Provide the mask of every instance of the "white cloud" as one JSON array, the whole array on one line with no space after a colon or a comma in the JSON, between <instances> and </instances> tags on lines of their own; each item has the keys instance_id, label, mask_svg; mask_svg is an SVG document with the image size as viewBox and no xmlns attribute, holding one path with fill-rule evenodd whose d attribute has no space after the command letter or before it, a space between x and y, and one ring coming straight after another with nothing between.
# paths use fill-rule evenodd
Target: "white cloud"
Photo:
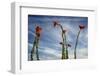
<instances>
[{"instance_id":1,"label":"white cloud","mask_svg":"<svg viewBox=\"0 0 100 76\"><path fill-rule=\"evenodd\" d=\"M48 47L40 47L43 48L43 50L40 50L42 53L45 53L43 55L41 55L41 57L46 57L47 59L58 59L61 58L61 53L60 52L58 52L58 50L55 50L56 49L48 48ZM43 56L45 54L46 56ZM48 57L47 55L49 55ZM51 55L51 57L50 56ZM47 54L47 55L46 55ZM41 59L42 59L42 58Z\"/></svg>"},{"instance_id":2,"label":"white cloud","mask_svg":"<svg viewBox=\"0 0 100 76\"><path fill-rule=\"evenodd\" d=\"M78 49L77 52L77 58L81 58L79 59L84 58L82 59L87 58L88 58L88 49L86 48L82 48L84 49Z\"/></svg>"}]
</instances>

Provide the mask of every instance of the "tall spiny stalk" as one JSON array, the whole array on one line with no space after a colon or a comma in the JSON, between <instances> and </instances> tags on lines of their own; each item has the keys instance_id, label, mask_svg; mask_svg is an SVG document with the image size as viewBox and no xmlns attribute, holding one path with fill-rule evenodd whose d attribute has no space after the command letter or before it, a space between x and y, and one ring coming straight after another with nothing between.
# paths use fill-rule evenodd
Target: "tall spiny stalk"
<instances>
[{"instance_id":1,"label":"tall spiny stalk","mask_svg":"<svg viewBox=\"0 0 100 76\"><path fill-rule=\"evenodd\" d=\"M62 34L62 55L61 59L68 59L68 51L67 47L65 47L67 43L66 41L66 37L65 32L67 32L63 29L62 25L55 21L54 22L54 27L59 26L61 28Z\"/></svg>"},{"instance_id":2,"label":"tall spiny stalk","mask_svg":"<svg viewBox=\"0 0 100 76\"><path fill-rule=\"evenodd\" d=\"M85 28L85 26L81 25L79 25L79 31L77 35L75 46L74 55L74 59L78 58L77 57L76 52L78 51L76 51L78 43L79 37L81 30Z\"/></svg>"},{"instance_id":3,"label":"tall spiny stalk","mask_svg":"<svg viewBox=\"0 0 100 76\"><path fill-rule=\"evenodd\" d=\"M66 57L64 58L68 59L69 58L68 55L68 48L67 44L66 35L64 33L65 41L65 45L66 49L65 54L66 52Z\"/></svg>"},{"instance_id":4,"label":"tall spiny stalk","mask_svg":"<svg viewBox=\"0 0 100 76\"><path fill-rule=\"evenodd\" d=\"M35 40L34 40L32 49L31 54L31 60L35 59L33 58L35 50L36 42L36 38L35 36Z\"/></svg>"},{"instance_id":5,"label":"tall spiny stalk","mask_svg":"<svg viewBox=\"0 0 100 76\"><path fill-rule=\"evenodd\" d=\"M78 39L80 34L80 30L79 30L76 40L75 48L74 55L74 59L76 59L76 50L78 42Z\"/></svg>"},{"instance_id":6,"label":"tall spiny stalk","mask_svg":"<svg viewBox=\"0 0 100 76\"><path fill-rule=\"evenodd\" d=\"M36 47L36 54L37 60L41 60L39 58L38 48L39 44L39 38L37 36L37 40L36 44L37 42Z\"/></svg>"},{"instance_id":7,"label":"tall spiny stalk","mask_svg":"<svg viewBox=\"0 0 100 76\"><path fill-rule=\"evenodd\" d=\"M36 56L37 60L40 60L39 57L38 49L40 36L41 34L42 28L39 26L37 26L35 30L35 34L36 34L33 45L31 53L31 60L35 59L34 58L34 53L36 50Z\"/></svg>"}]
</instances>

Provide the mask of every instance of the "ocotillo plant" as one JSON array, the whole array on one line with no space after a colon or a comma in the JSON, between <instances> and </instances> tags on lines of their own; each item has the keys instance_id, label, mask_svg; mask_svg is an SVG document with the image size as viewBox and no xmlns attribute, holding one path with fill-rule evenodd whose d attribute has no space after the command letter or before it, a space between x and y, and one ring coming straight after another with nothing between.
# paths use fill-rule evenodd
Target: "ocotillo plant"
<instances>
[{"instance_id":1,"label":"ocotillo plant","mask_svg":"<svg viewBox=\"0 0 100 76\"><path fill-rule=\"evenodd\" d=\"M66 59L70 58L68 56L68 47L72 47L71 46L70 44L66 44Z\"/></svg>"},{"instance_id":2,"label":"ocotillo plant","mask_svg":"<svg viewBox=\"0 0 100 76\"><path fill-rule=\"evenodd\" d=\"M31 54L31 60L35 59L33 58L35 50L36 52L36 57L38 61L39 59L39 55L38 51L39 41L42 29L40 26L36 26L35 31L35 35L36 35L34 40L32 49Z\"/></svg>"},{"instance_id":3,"label":"ocotillo plant","mask_svg":"<svg viewBox=\"0 0 100 76\"><path fill-rule=\"evenodd\" d=\"M64 59L68 59L69 58L68 55L68 47L72 47L71 46L70 44L65 44L66 51L64 51L65 55ZM64 45L61 41L60 44L60 45Z\"/></svg>"},{"instance_id":4,"label":"ocotillo plant","mask_svg":"<svg viewBox=\"0 0 100 76\"><path fill-rule=\"evenodd\" d=\"M53 22L54 26L54 27L59 26L62 32L62 55L61 59L68 59L68 51L66 47L65 46L66 43L67 45L66 40L66 33L65 35L66 31L67 30L64 30L61 24L56 21ZM67 52L67 53L66 54L66 52Z\"/></svg>"},{"instance_id":5,"label":"ocotillo plant","mask_svg":"<svg viewBox=\"0 0 100 76\"><path fill-rule=\"evenodd\" d=\"M85 28L85 26L83 25L79 25L79 31L77 35L75 46L74 55L74 59L78 58L76 56L76 51L78 43L78 41L81 30Z\"/></svg>"},{"instance_id":6,"label":"ocotillo plant","mask_svg":"<svg viewBox=\"0 0 100 76\"><path fill-rule=\"evenodd\" d=\"M67 45L66 34L67 30L63 30L64 37L64 41L65 53L64 51L65 54L64 59L68 59L68 47L65 45Z\"/></svg>"}]
</instances>

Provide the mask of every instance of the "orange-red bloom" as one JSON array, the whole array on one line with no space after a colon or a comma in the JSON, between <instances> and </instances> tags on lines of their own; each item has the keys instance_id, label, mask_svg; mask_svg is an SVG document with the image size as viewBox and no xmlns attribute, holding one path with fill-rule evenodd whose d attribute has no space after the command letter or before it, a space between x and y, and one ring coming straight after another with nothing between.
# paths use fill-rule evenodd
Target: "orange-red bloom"
<instances>
[{"instance_id":1,"label":"orange-red bloom","mask_svg":"<svg viewBox=\"0 0 100 76\"><path fill-rule=\"evenodd\" d=\"M79 25L80 30L81 29L84 29L86 27L83 25Z\"/></svg>"},{"instance_id":2,"label":"orange-red bloom","mask_svg":"<svg viewBox=\"0 0 100 76\"><path fill-rule=\"evenodd\" d=\"M67 30L63 30L63 33L66 33Z\"/></svg>"},{"instance_id":3,"label":"orange-red bloom","mask_svg":"<svg viewBox=\"0 0 100 76\"><path fill-rule=\"evenodd\" d=\"M55 27L60 24L56 21L53 21L54 28Z\"/></svg>"},{"instance_id":4,"label":"orange-red bloom","mask_svg":"<svg viewBox=\"0 0 100 76\"><path fill-rule=\"evenodd\" d=\"M41 31L42 33L42 28L39 26L38 26L34 29L36 30L36 34L39 38L40 36Z\"/></svg>"}]
</instances>

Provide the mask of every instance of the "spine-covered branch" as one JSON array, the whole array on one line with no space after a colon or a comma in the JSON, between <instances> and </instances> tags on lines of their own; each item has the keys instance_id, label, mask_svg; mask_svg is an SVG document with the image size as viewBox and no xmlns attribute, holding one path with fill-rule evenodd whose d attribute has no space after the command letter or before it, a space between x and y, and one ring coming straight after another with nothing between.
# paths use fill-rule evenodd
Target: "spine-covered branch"
<instances>
[{"instance_id":1,"label":"spine-covered branch","mask_svg":"<svg viewBox=\"0 0 100 76\"><path fill-rule=\"evenodd\" d=\"M32 49L31 54L31 60L35 59L34 58L34 53L36 50L36 56L37 60L41 60L39 58L38 46L39 48L39 42L41 34L42 28L40 26L36 26L35 31L36 36L34 40Z\"/></svg>"},{"instance_id":2,"label":"spine-covered branch","mask_svg":"<svg viewBox=\"0 0 100 76\"><path fill-rule=\"evenodd\" d=\"M75 46L74 55L74 59L78 58L77 57L76 52L78 51L76 51L78 43L79 37L81 30L85 28L85 26L81 25L79 25L79 31L77 35Z\"/></svg>"},{"instance_id":3,"label":"spine-covered branch","mask_svg":"<svg viewBox=\"0 0 100 76\"><path fill-rule=\"evenodd\" d=\"M66 37L66 30L64 30L61 24L60 24L56 21L54 21L54 27L59 26L62 32L62 36L61 34L62 38L62 42L59 43L62 45L62 55L61 59L68 59L68 50Z\"/></svg>"}]
</instances>

